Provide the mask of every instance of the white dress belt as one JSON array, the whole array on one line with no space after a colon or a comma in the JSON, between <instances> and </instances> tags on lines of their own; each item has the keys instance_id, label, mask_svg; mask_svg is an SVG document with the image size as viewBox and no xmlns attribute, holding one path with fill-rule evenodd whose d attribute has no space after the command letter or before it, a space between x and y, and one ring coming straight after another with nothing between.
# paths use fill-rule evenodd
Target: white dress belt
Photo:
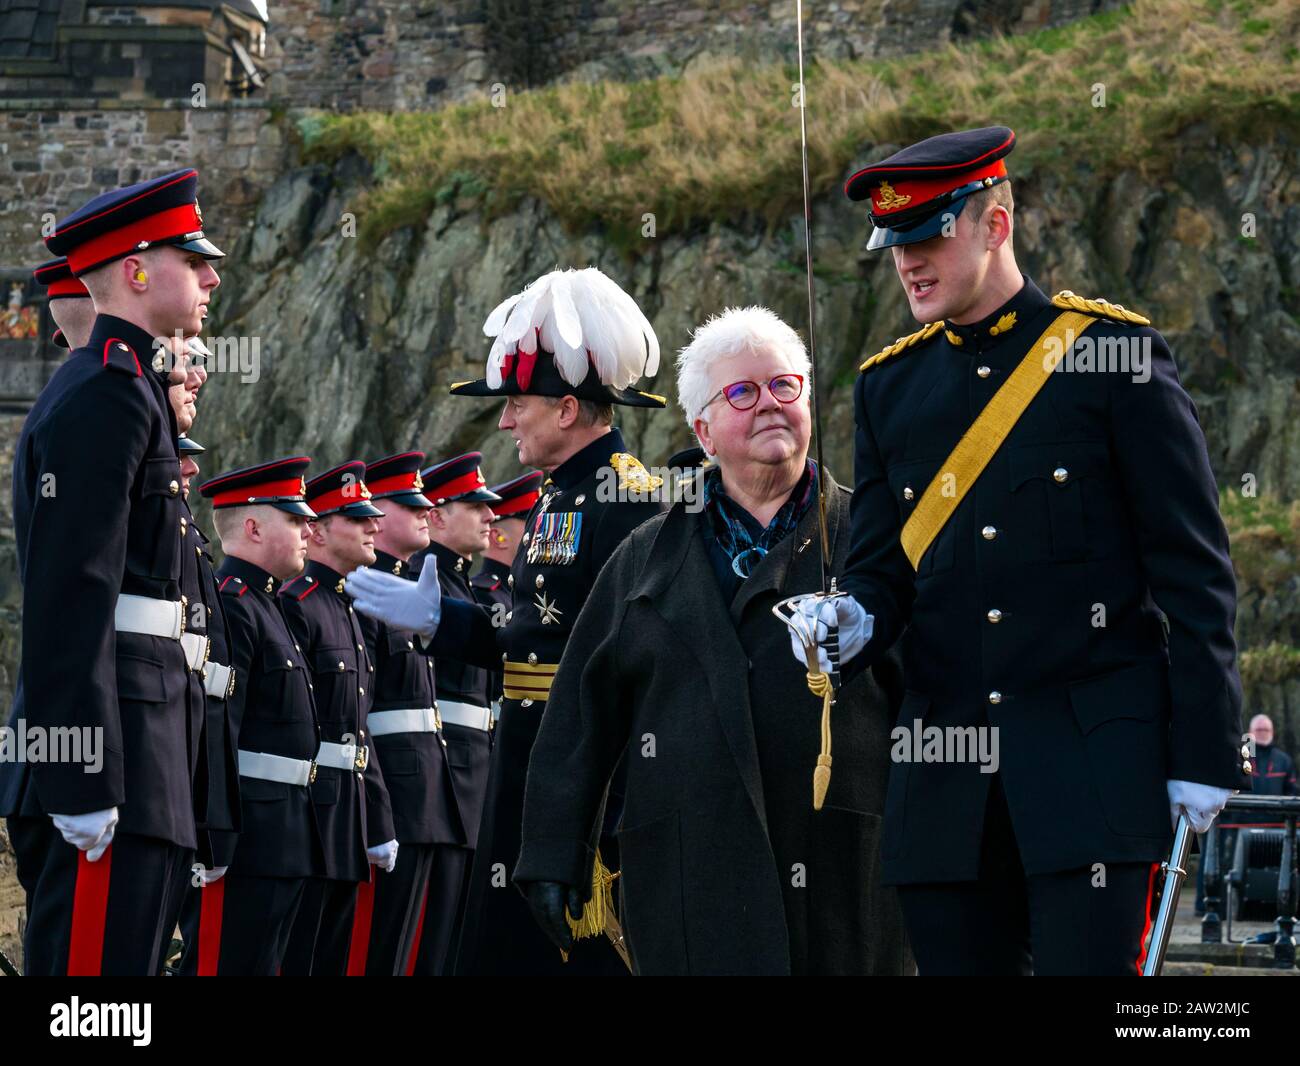
<instances>
[{"instance_id":1,"label":"white dress belt","mask_svg":"<svg viewBox=\"0 0 1300 1066\"><path fill-rule=\"evenodd\" d=\"M399 733L436 733L438 728L437 711L431 707L371 711L366 715L367 726L372 736L389 735Z\"/></svg>"},{"instance_id":2,"label":"white dress belt","mask_svg":"<svg viewBox=\"0 0 1300 1066\"><path fill-rule=\"evenodd\" d=\"M204 684L205 692L208 696L220 699L228 698L233 692L235 677L234 669L230 666L209 660L204 668Z\"/></svg>"},{"instance_id":3,"label":"white dress belt","mask_svg":"<svg viewBox=\"0 0 1300 1066\"><path fill-rule=\"evenodd\" d=\"M240 749L238 753L238 769L241 776L301 786L309 785L315 779L316 765L313 760L289 758L268 753L247 751Z\"/></svg>"},{"instance_id":4,"label":"white dress belt","mask_svg":"<svg viewBox=\"0 0 1300 1066\"><path fill-rule=\"evenodd\" d=\"M491 709L457 701L438 701L438 711L444 725L449 723L485 731L491 729Z\"/></svg>"},{"instance_id":5,"label":"white dress belt","mask_svg":"<svg viewBox=\"0 0 1300 1066\"><path fill-rule=\"evenodd\" d=\"M183 632L183 604L179 601L172 601L124 593L120 593L115 606L114 626L117 631L143 634L179 640Z\"/></svg>"},{"instance_id":6,"label":"white dress belt","mask_svg":"<svg viewBox=\"0 0 1300 1066\"><path fill-rule=\"evenodd\" d=\"M321 742L316 758L316 765L346 771L363 771L368 763L368 747L363 745Z\"/></svg>"},{"instance_id":7,"label":"white dress belt","mask_svg":"<svg viewBox=\"0 0 1300 1066\"><path fill-rule=\"evenodd\" d=\"M205 635L192 632L188 632L180 634L180 642L190 670L195 671L202 669L207 659L209 648L209 638Z\"/></svg>"}]
</instances>

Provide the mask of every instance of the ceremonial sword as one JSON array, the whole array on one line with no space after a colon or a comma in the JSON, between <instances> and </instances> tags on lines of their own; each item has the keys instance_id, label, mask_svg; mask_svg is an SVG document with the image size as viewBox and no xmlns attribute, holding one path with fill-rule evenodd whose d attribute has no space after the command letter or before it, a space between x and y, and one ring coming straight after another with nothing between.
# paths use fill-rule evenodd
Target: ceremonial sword
<instances>
[{"instance_id":1,"label":"ceremonial sword","mask_svg":"<svg viewBox=\"0 0 1300 1066\"><path fill-rule=\"evenodd\" d=\"M1170 939L1182 883L1186 876L1186 862L1194 832L1186 813L1180 813L1169 860L1161 865L1165 875L1158 913L1152 928L1150 943L1142 970L1142 976L1160 976Z\"/></svg>"},{"instance_id":2,"label":"ceremonial sword","mask_svg":"<svg viewBox=\"0 0 1300 1066\"><path fill-rule=\"evenodd\" d=\"M809 387L816 450L821 590L816 596L819 603L832 601L844 595L836 589L836 578L832 574L827 519L826 475L823 457L822 429L817 387L814 278L812 263L812 220L806 123L806 96L804 72L802 0L796 0L798 85L808 317ZM814 810L821 810L830 780L831 760L830 710L834 703L834 693L840 684L838 654L838 624L828 624L827 641L831 670L829 675L819 670L817 624L809 625L803 616L791 608L796 601L808 598L806 593L784 599L772 607L772 613L793 632L804 648L808 685L813 694L823 699L821 723L821 749L814 772Z\"/></svg>"}]
</instances>

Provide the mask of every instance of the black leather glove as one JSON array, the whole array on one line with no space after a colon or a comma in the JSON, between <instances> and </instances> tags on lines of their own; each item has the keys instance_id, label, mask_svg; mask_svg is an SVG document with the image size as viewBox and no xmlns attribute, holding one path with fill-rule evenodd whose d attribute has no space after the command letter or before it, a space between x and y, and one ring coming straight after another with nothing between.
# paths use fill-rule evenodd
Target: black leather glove
<instances>
[{"instance_id":1,"label":"black leather glove","mask_svg":"<svg viewBox=\"0 0 1300 1066\"><path fill-rule=\"evenodd\" d=\"M582 893L576 887L557 882L542 881L525 883L522 887L534 917L545 934L561 951L570 952L573 947L573 937L565 916L566 903L570 914L580 915L583 907Z\"/></svg>"}]
</instances>

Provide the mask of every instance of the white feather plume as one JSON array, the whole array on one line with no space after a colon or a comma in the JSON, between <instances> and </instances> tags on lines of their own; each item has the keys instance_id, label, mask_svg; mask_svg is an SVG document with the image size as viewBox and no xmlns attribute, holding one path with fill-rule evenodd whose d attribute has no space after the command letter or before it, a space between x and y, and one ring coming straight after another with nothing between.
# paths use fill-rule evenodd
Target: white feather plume
<instances>
[{"instance_id":1,"label":"white feather plume","mask_svg":"<svg viewBox=\"0 0 1300 1066\"><path fill-rule=\"evenodd\" d=\"M558 371L569 384L577 387L589 373L589 358L603 384L625 390L643 376L653 376L659 369L660 350L655 332L636 302L613 281L594 267L580 270L553 271L533 281L526 289L498 305L484 322L484 334L496 338L488 355L487 378L490 388L500 387L505 357L518 351L531 354L539 346L553 354Z\"/></svg>"}]
</instances>

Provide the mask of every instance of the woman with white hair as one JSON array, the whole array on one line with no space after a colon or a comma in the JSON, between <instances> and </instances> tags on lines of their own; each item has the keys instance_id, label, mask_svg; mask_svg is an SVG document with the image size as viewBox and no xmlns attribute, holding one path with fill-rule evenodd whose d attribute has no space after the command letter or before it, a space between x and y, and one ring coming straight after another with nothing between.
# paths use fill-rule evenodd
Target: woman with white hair
<instances>
[{"instance_id":1,"label":"woman with white hair","mask_svg":"<svg viewBox=\"0 0 1300 1066\"><path fill-rule=\"evenodd\" d=\"M889 762L889 730L902 694L897 660L886 656L869 674L846 678L833 712L835 768L823 809L812 809L812 772L819 751L821 702L809 693L803 669L789 656L789 634L769 610L779 599L820 589L817 479L826 477L828 529L833 573L845 566L850 493L810 461L809 361L797 333L764 307L727 310L698 330L677 361L679 402L710 462L702 473L702 505L682 502L636 529L610 557L576 623L556 675L529 766L522 848L514 874L544 931L565 951L572 943L564 907L576 915L592 887L585 882L602 796L620 758L626 759L625 807L618 836L622 925L636 972L644 974L898 974L912 971L895 892L878 884L879 834Z\"/></svg>"}]
</instances>

